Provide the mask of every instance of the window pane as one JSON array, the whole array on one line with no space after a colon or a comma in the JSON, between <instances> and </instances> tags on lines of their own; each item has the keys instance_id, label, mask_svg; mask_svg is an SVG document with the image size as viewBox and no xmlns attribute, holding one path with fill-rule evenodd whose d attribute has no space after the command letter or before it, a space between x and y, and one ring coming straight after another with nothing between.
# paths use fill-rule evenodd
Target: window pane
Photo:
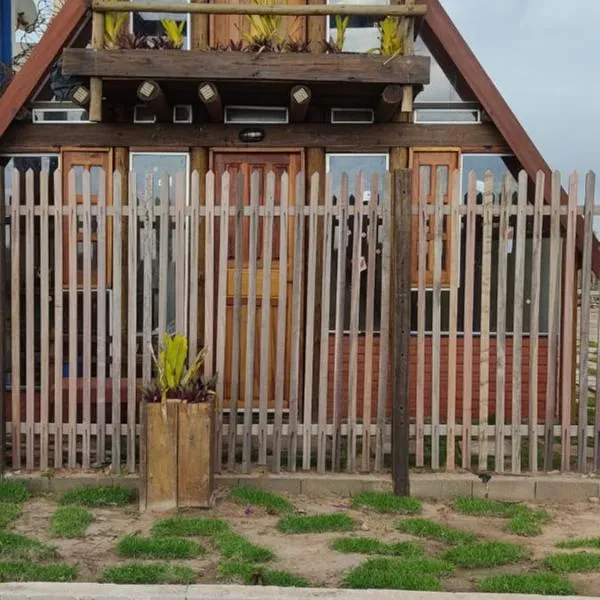
<instances>
[{"instance_id":1,"label":"window pane","mask_svg":"<svg viewBox=\"0 0 600 600\"><path fill-rule=\"evenodd\" d=\"M161 36L166 35L163 27L161 23L161 19L167 19L175 21L179 23L184 22L183 34L184 38L183 47L188 48L188 21L189 15L185 14L175 13L134 12L132 15L133 32L137 35L156 36ZM148 2L156 4L173 3L177 3L177 0L147 0Z\"/></svg>"},{"instance_id":2,"label":"window pane","mask_svg":"<svg viewBox=\"0 0 600 600\"><path fill-rule=\"evenodd\" d=\"M468 155L463 155L462 180L463 199L466 203L466 198L468 191L468 180L470 171L475 171L477 179L477 190L478 194L483 193L485 182L485 173L490 170L493 174L494 180L494 203L499 203L503 182L507 174L513 177L506 163L514 162L515 158L511 156L489 155ZM516 185L516 183L513 178L513 184ZM477 203L481 203L480 199Z\"/></svg>"},{"instance_id":3,"label":"window pane","mask_svg":"<svg viewBox=\"0 0 600 600\"><path fill-rule=\"evenodd\" d=\"M346 52L366 52L379 47L379 35L377 25L380 18L373 16L352 16L349 21L347 30L346 30L343 50ZM386 5L390 3L386 0L370 0L366 2L359 0L328 0L328 4L363 4ZM328 39L335 41L337 37L336 33L335 16L330 16L328 20Z\"/></svg>"}]
</instances>

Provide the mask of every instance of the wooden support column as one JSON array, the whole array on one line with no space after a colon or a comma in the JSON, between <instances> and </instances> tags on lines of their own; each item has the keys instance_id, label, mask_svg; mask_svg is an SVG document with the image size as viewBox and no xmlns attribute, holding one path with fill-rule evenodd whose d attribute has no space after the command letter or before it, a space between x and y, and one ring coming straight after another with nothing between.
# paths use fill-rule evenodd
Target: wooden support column
<instances>
[{"instance_id":1,"label":"wooden support column","mask_svg":"<svg viewBox=\"0 0 600 600\"><path fill-rule=\"evenodd\" d=\"M121 256L123 257L122 266L122 278L121 282L114 282L114 285L121 284L121 321L124 331L122 335L122 341L123 349L121 355L124 359L127 355L127 346L128 308L127 304L128 298L128 279L127 272L128 242L128 228L125 221L122 226L122 239ZM121 173L121 206L128 206L129 192L129 149L125 147L118 147L114 149L114 171ZM118 310L119 307L115 306L112 310ZM112 176L111 179L110 177L112 187Z\"/></svg>"},{"instance_id":2,"label":"wooden support column","mask_svg":"<svg viewBox=\"0 0 600 600\"><path fill-rule=\"evenodd\" d=\"M140 101L146 104L154 114L158 122L168 122L172 121L172 110L166 97L159 84L155 81L149 80L145 80L137 87L137 96Z\"/></svg>"},{"instance_id":3,"label":"wooden support column","mask_svg":"<svg viewBox=\"0 0 600 600\"><path fill-rule=\"evenodd\" d=\"M224 116L224 106L218 90L215 84L208 82L201 82L198 87L198 95L205 108L211 122L223 122Z\"/></svg>"},{"instance_id":4,"label":"wooden support column","mask_svg":"<svg viewBox=\"0 0 600 600\"><path fill-rule=\"evenodd\" d=\"M191 32L187 32L190 37L190 48L194 50L198 49L203 50L208 48L209 42L209 15L205 14L191 14ZM196 4L202 4L206 3L206 0L191 0L191 3Z\"/></svg>"},{"instance_id":5,"label":"wooden support column","mask_svg":"<svg viewBox=\"0 0 600 600\"><path fill-rule=\"evenodd\" d=\"M311 101L311 91L309 87L302 85L298 85L293 87L290 93L290 106L289 110L290 122L301 122L305 120L307 116Z\"/></svg>"},{"instance_id":6,"label":"wooden support column","mask_svg":"<svg viewBox=\"0 0 600 600\"><path fill-rule=\"evenodd\" d=\"M322 42L327 38L327 19L330 17L316 16L309 16L307 19L307 38L306 38L310 45L310 50L313 52L323 52ZM307 4L316 5L322 5L326 4L325 0L308 0Z\"/></svg>"},{"instance_id":7,"label":"wooden support column","mask_svg":"<svg viewBox=\"0 0 600 600\"><path fill-rule=\"evenodd\" d=\"M101 78L93 76L90 80L90 90L89 119L93 122L102 122L102 102L103 88ZM92 28L91 45L93 50L102 50L104 46L104 14L99 12L94 12L92 18Z\"/></svg>"},{"instance_id":8,"label":"wooden support column","mask_svg":"<svg viewBox=\"0 0 600 600\"><path fill-rule=\"evenodd\" d=\"M415 17L408 16L403 17L404 23L404 55L414 55L414 49L415 23ZM412 113L413 109L414 92L412 86L404 86L401 107L401 112L406 113ZM414 6L416 0L404 0L404 4Z\"/></svg>"},{"instance_id":9,"label":"wooden support column","mask_svg":"<svg viewBox=\"0 0 600 600\"><path fill-rule=\"evenodd\" d=\"M386 86L382 92L381 96L375 115L376 121L381 122L388 122L393 118L397 111L403 98L404 88L395 84L391 84Z\"/></svg>"}]
</instances>

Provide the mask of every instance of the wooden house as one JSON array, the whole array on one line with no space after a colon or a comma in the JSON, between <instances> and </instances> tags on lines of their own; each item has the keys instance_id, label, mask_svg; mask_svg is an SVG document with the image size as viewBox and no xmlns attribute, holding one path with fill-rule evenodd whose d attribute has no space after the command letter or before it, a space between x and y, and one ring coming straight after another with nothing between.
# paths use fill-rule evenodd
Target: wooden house
<instances>
[{"instance_id":1,"label":"wooden house","mask_svg":"<svg viewBox=\"0 0 600 600\"><path fill-rule=\"evenodd\" d=\"M270 12L281 12L281 40L287 39L288 52L239 51L245 35L253 32L246 16L254 13L269 14L269 5L237 5L219 1L211 4L174 2L152 3L67 0L32 56L0 98L0 149L7 207L21 189L21 204L33 193L34 215L40 216L40 193L54 197L62 186L67 207L72 184L76 203L102 204L127 206L134 185L139 193L147 183L143 172L166 173L170 182L182 176L185 205L205 204L207 172L215 173L214 205L222 204L221 176L226 172L242 174L241 199L234 194L228 201L250 204L252 173L258 171L263 205L268 172L276 173L275 197L280 198L282 173L290 183L289 204L294 204L297 175L304 174L306 190L318 180L317 204L327 204L327 195L348 196L341 173L354 181L360 172L378 175L380 189L362 188L364 202L384 192L387 171L411 170L413 204L458 201L465 206L470 184L480 205L485 194L499 206L505 173L516 179L522 169L528 177L528 201L532 206L538 171L547 174L540 198L549 206L552 196L549 167L492 82L438 0L407 0L403 3L374 2L356 6L297 0ZM542 422L547 409L550 308L553 293L567 299L572 289L553 290L549 220L542 230L535 370L529 362L530 310L516 314L512 291L502 309L504 377L482 383L480 367L483 351L488 368L497 364L498 276L502 245L496 233L489 235L492 277L486 277L483 225L477 221L470 252L464 222L458 233L444 226L439 241L441 255L437 277L431 255L420 261L425 245L419 244L419 212L413 214L412 265L411 416L418 426L443 422L448 415L449 378L453 386L452 413L480 419L480 393L485 393L486 415L495 415L498 382L506 384L504 415L508 424L513 417L513 366L517 360L521 382L518 419L528 419L533 404ZM352 293L350 276L327 325L321 320L323 241L312 255L307 222L304 246L308 283L316 260L313 284L294 287L293 275L280 281L288 289L287 342L264 353L256 343L255 388L245 386L258 405L261 367L268 360L266 413L257 424L250 411L241 431L275 432L282 408L295 407L296 415L282 417L290 431L303 421L303 467L311 467L312 424L336 411L339 423L389 419L390 403L376 369L386 328L385 303L368 317L366 277ZM50 464L47 436L69 440L68 466L80 464L77 436L81 433L89 467L89 435L101 437L112 431L98 411L122 419L128 465L134 469L138 371L87 370L85 334L59 350L71 360L64 366L48 348L23 357L14 349L6 347L11 389L6 401L8 433L42 439L41 464ZM141 331L130 326L145 308L127 295L146 284L124 276L130 252L125 234L122 247L114 247L113 212L109 212L102 243L97 229L90 232L93 257L77 256L65 219L63 252L52 259L52 298L64 288L64 307L83 283L82 260L92 260L87 282L93 293L68 326L85 331L85 306L90 324L100 309L105 320L123 328L122 351L112 339L104 361L138 360ZM218 282L222 263L216 253L209 274L203 248L218 249L218 233L204 228L205 211L198 216L201 250L186 263L189 279L181 281L175 263L167 272L167 326L196 303L189 286L198 292L194 320L198 343L216 339L219 321L212 326L204 286ZM18 283L25 296L12 313L38 341L38 315L44 304L35 273L44 270L38 244L33 269L24 266ZM515 267L516 253L508 251L506 287L519 286L526 305L535 274L532 231L521 227L524 263ZM301 383L295 400L283 394L283 406L276 403L278 352L282 352L286 387L294 367L294 339L299 339L305 377L308 357L314 361L310 383ZM252 288L259 305L270 292L271 315L276 315L281 289L273 283L267 290L261 254L252 269L249 255L240 260L243 297ZM397 56L382 56L369 50L379 46L377 23L387 14L399 18L403 48ZM161 36L163 17L181 23L182 49L135 47L141 36ZM350 16L342 53L326 52L326 41L336 38L335 14ZM105 48L105 19L124 14L126 36ZM283 259L290 270L298 246L290 243L287 257L274 250L269 254L271 282L277 281ZM234 387L244 386L229 366L223 377L223 408L227 409ZM575 326L575 302L562 302L560 323ZM583 218L577 218L575 239L580 262L586 236ZM234 332L235 299L228 295L225 313L227 332ZM374 294L386 295L379 258L375 258ZM600 274L600 249L595 238L590 241L592 271ZM120 292L99 303L99 264L103 264L102 289ZM226 362L237 342L229 333L221 341ZM231 286L235 278L233 248L230 243L226 273ZM318 369L325 346L329 355L326 377ZM249 332L245 307L237 314L242 332ZM27 467L37 466L38 456L27 444ZM531 371L537 372L536 398L529 398ZM294 326L293 298L300 293L298 321ZM310 310L316 321L309 335L304 325ZM11 172L22 171L21 187L12 185ZM272 316L270 336L276 340L278 321ZM111 404L120 397L125 409L115 412ZM61 452L55 449L54 465L64 465ZM105 440L98 440L100 459L104 460ZM486 187L489 170L495 175L494 187ZM42 170L51 174L42 185L37 178ZM14 251L5 266L14 274L14 257ZM238 390L240 411L249 404ZM230 447L229 466L235 465L235 447ZM360 335L335 336L337 328ZM372 469L368 451L361 468ZM20 464L20 450L13 450L13 463ZM480 335L485 312L485 349ZM23 174L30 168L36 174L30 182ZM123 175L115 188L113 177L115 171ZM261 308L253 310L260 329ZM208 231L217 241L206 247ZM44 233L32 226L35 240ZM242 333L241 347L251 347ZM251 451L244 445L245 465ZM193 252L186 246L179 259ZM29 343L22 334L21 349ZM560 190L563 205L568 195Z\"/></svg>"}]
</instances>

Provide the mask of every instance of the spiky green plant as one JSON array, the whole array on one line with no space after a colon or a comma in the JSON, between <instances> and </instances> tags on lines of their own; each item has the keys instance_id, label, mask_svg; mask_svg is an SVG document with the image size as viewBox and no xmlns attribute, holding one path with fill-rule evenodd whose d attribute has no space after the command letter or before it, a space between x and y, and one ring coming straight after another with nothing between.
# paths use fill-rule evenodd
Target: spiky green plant
<instances>
[{"instance_id":1,"label":"spiky green plant","mask_svg":"<svg viewBox=\"0 0 600 600\"><path fill-rule=\"evenodd\" d=\"M383 55L392 57L400 55L403 52L404 40L400 19L396 17L389 16L378 23L380 45L378 51Z\"/></svg>"},{"instance_id":2,"label":"spiky green plant","mask_svg":"<svg viewBox=\"0 0 600 600\"><path fill-rule=\"evenodd\" d=\"M184 36L183 32L185 25L185 21L177 21L170 19L162 19L161 24L164 30L167 37L172 43L175 48L179 49L183 47L184 41Z\"/></svg>"},{"instance_id":3,"label":"spiky green plant","mask_svg":"<svg viewBox=\"0 0 600 600\"><path fill-rule=\"evenodd\" d=\"M280 31L282 22L282 15L246 15L245 20L250 26L250 31L242 34L242 39L248 43L248 49L253 51L274 50L279 50L283 41ZM270 6L274 4L273 0L252 0L252 4L263 6Z\"/></svg>"},{"instance_id":4,"label":"spiky green plant","mask_svg":"<svg viewBox=\"0 0 600 600\"><path fill-rule=\"evenodd\" d=\"M104 20L104 43L105 47L111 49L118 48L120 45L119 40L124 26L128 19L128 13L106 12Z\"/></svg>"}]
</instances>

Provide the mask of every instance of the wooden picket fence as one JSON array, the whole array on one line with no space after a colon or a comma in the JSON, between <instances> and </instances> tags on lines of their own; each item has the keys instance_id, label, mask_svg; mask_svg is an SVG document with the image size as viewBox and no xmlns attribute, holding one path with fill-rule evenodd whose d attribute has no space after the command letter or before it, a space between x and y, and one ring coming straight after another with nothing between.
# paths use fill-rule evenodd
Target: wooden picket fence
<instances>
[{"instance_id":1,"label":"wooden picket fence","mask_svg":"<svg viewBox=\"0 0 600 600\"><path fill-rule=\"evenodd\" d=\"M113 471L137 469L140 389L154 374L150 348L171 330L188 334L191 357L204 345L209 351L204 375L218 374L217 468L249 472L256 466L279 470L380 471L388 467L391 434L391 374L392 175L327 178L323 198L318 174L293 180L254 173L247 183L240 174L189 176L144 175L144 189L136 189L140 174L114 175L108 191L101 173L95 188L87 171L76 181L77 173L12 173L8 196L0 184L0 199L9 273L2 285L8 321L5 431L10 463L14 469L89 468L112 465ZM541 469L600 470L600 396L598 352L600 318L591 303L593 220L599 214L592 172L585 179L583 204L578 204L579 179L572 175L565 195L559 174L529 182L525 173L497 184L488 172L481 190L473 172L463 190L459 171L450 174L447 189L413 204L414 323L410 349L410 449L413 465L437 469L475 468L518 473ZM584 251L578 280L576 229ZM581 281L581 302L576 295L576 282ZM572 320L579 306L579 325Z\"/></svg>"}]
</instances>

